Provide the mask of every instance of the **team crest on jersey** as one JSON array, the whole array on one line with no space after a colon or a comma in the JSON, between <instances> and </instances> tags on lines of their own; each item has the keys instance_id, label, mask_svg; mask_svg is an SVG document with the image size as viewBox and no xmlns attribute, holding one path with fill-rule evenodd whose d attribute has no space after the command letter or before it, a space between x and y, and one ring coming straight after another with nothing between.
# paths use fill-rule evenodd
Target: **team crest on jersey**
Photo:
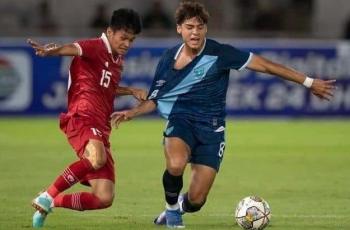
<instances>
[{"instance_id":1,"label":"team crest on jersey","mask_svg":"<svg viewBox=\"0 0 350 230\"><path fill-rule=\"evenodd\" d=\"M204 73L204 67L199 67L195 69L194 68L194 72L197 78L198 77L199 77L203 75Z\"/></svg>"},{"instance_id":2,"label":"team crest on jersey","mask_svg":"<svg viewBox=\"0 0 350 230\"><path fill-rule=\"evenodd\" d=\"M164 85L166 81L164 80L159 80L157 81L156 82L156 87L160 87Z\"/></svg>"}]
</instances>

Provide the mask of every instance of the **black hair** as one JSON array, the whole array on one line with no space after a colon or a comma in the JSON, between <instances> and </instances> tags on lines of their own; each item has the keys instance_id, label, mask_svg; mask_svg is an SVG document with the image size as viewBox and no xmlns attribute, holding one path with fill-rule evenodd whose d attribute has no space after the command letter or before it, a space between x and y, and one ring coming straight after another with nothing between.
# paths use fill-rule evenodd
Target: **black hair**
<instances>
[{"instance_id":1,"label":"black hair","mask_svg":"<svg viewBox=\"0 0 350 230\"><path fill-rule=\"evenodd\" d=\"M114 11L109 25L110 27L113 31L120 30L122 29L127 31L131 31L135 34L139 34L141 31L142 26L141 23L141 19L138 13L134 10L125 8L122 8Z\"/></svg>"}]
</instances>

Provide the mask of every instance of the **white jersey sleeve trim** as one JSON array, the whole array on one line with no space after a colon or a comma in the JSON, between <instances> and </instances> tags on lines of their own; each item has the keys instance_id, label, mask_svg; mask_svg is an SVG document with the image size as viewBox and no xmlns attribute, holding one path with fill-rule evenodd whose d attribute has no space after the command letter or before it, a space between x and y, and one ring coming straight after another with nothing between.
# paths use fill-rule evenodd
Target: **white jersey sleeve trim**
<instances>
[{"instance_id":1,"label":"white jersey sleeve trim","mask_svg":"<svg viewBox=\"0 0 350 230\"><path fill-rule=\"evenodd\" d=\"M77 43L72 43L77 47L78 51L78 55L81 56L83 55L82 49L80 45Z\"/></svg>"},{"instance_id":2,"label":"white jersey sleeve trim","mask_svg":"<svg viewBox=\"0 0 350 230\"><path fill-rule=\"evenodd\" d=\"M246 67L250 62L253 56L253 53L251 52L250 51L249 56L245 64L241 66L238 70L239 71L243 70L245 67L246 69Z\"/></svg>"}]
</instances>

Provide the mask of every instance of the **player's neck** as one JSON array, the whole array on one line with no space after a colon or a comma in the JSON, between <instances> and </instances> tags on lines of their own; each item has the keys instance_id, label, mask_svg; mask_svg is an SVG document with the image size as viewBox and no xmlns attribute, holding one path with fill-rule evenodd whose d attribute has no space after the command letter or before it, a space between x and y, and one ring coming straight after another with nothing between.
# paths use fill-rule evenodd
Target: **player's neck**
<instances>
[{"instance_id":1,"label":"player's neck","mask_svg":"<svg viewBox=\"0 0 350 230\"><path fill-rule=\"evenodd\" d=\"M193 49L185 45L184 47L184 51L183 49L185 55L189 57L191 57L191 59L193 59L198 55L201 50L201 48L197 49Z\"/></svg>"},{"instance_id":2,"label":"player's neck","mask_svg":"<svg viewBox=\"0 0 350 230\"><path fill-rule=\"evenodd\" d=\"M113 58L114 57L118 57L120 54L118 52L114 51L112 51Z\"/></svg>"},{"instance_id":3,"label":"player's neck","mask_svg":"<svg viewBox=\"0 0 350 230\"><path fill-rule=\"evenodd\" d=\"M201 50L202 51L205 44L205 42L203 42L199 48L194 49L192 48L186 44L185 43L184 48L183 50L187 57L188 56L192 58L190 59L193 59L200 54Z\"/></svg>"}]
</instances>

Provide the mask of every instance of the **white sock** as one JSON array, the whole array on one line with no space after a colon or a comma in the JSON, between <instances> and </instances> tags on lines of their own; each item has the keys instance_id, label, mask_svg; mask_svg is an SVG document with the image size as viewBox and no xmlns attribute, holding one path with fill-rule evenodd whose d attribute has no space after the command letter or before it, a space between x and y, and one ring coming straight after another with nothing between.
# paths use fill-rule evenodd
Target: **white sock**
<instances>
[{"instance_id":1,"label":"white sock","mask_svg":"<svg viewBox=\"0 0 350 230\"><path fill-rule=\"evenodd\" d=\"M52 203L53 199L50 194L46 193L48 192L46 191L41 194L39 195L42 196L43 196L47 198L51 201L52 204L53 202Z\"/></svg>"},{"instance_id":2,"label":"white sock","mask_svg":"<svg viewBox=\"0 0 350 230\"><path fill-rule=\"evenodd\" d=\"M173 204L175 205L171 205L167 203L166 204L166 209L169 210L178 210L180 208L179 203Z\"/></svg>"}]
</instances>

